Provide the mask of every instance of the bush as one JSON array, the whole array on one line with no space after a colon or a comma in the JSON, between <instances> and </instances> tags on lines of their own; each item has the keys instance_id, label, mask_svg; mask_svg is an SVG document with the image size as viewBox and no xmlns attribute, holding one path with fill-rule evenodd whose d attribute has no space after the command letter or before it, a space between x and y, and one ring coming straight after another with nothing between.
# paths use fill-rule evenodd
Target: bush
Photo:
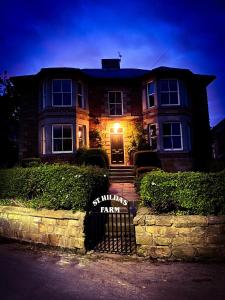
<instances>
[{"instance_id":1,"label":"bush","mask_svg":"<svg viewBox=\"0 0 225 300\"><path fill-rule=\"evenodd\" d=\"M173 173L168 173L161 171L153 171L146 174L141 181L140 188L140 193L142 201L146 204L151 206L155 211L160 213L171 212L178 212L185 214L199 214L206 215L211 214L215 215L220 214L225 214L225 171L218 173L183 172Z\"/></svg>"},{"instance_id":2,"label":"bush","mask_svg":"<svg viewBox=\"0 0 225 300\"><path fill-rule=\"evenodd\" d=\"M39 166L41 163L41 159L39 158L24 158L26 159L22 159L21 163L22 167L30 167Z\"/></svg>"},{"instance_id":3,"label":"bush","mask_svg":"<svg viewBox=\"0 0 225 300\"><path fill-rule=\"evenodd\" d=\"M153 152L148 150L146 151L137 151L134 155L134 162L135 168L144 167L155 167L159 168L161 167L161 163L156 152Z\"/></svg>"},{"instance_id":4,"label":"bush","mask_svg":"<svg viewBox=\"0 0 225 300\"><path fill-rule=\"evenodd\" d=\"M108 192L109 182L108 176L105 171L94 167L81 167L66 165L40 165L39 167L31 168L17 168L0 170L0 198L5 199L21 199L25 201L26 206L35 208L62 209L83 210L88 208L91 201L100 195Z\"/></svg>"},{"instance_id":5,"label":"bush","mask_svg":"<svg viewBox=\"0 0 225 300\"><path fill-rule=\"evenodd\" d=\"M75 160L78 165L83 165L81 164L88 165L98 166L102 168L109 168L109 159L107 154L106 151L100 148L92 148L88 149L82 148L77 150Z\"/></svg>"},{"instance_id":6,"label":"bush","mask_svg":"<svg viewBox=\"0 0 225 300\"><path fill-rule=\"evenodd\" d=\"M136 177L138 177L144 175L144 174L154 170L157 170L157 167L151 166L147 166L149 167L142 167L136 168L135 173L136 171Z\"/></svg>"}]
</instances>

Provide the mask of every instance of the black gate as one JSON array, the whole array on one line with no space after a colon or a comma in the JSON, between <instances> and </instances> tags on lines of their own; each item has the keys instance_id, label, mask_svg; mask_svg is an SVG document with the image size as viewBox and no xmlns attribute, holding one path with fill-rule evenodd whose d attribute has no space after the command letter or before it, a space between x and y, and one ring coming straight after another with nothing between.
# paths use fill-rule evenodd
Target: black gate
<instances>
[{"instance_id":1,"label":"black gate","mask_svg":"<svg viewBox=\"0 0 225 300\"><path fill-rule=\"evenodd\" d=\"M91 212L89 213L88 222L88 236L89 244L88 246L89 250L92 250L100 252L117 253L123 254L136 253L135 231L133 223L133 215L128 208L128 212L111 213Z\"/></svg>"}]
</instances>

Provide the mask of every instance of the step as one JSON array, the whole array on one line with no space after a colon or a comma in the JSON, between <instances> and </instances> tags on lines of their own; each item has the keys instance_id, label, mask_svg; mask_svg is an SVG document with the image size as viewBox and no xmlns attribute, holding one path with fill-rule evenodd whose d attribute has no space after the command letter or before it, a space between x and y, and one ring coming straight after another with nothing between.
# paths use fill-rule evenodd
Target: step
<instances>
[{"instance_id":1,"label":"step","mask_svg":"<svg viewBox=\"0 0 225 300\"><path fill-rule=\"evenodd\" d=\"M120 170L125 169L132 169L135 167L131 166L121 166L115 165L117 166L110 166L109 170L110 169L122 169Z\"/></svg>"},{"instance_id":2,"label":"step","mask_svg":"<svg viewBox=\"0 0 225 300\"><path fill-rule=\"evenodd\" d=\"M114 171L112 172L110 172L110 176L132 176L133 175L134 177L134 173L133 172L125 171L127 172Z\"/></svg>"}]
</instances>

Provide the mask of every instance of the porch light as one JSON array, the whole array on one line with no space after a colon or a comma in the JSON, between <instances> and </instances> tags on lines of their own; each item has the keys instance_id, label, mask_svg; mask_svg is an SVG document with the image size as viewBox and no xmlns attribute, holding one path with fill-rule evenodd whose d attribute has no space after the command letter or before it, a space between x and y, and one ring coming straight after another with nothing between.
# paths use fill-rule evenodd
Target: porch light
<instances>
[{"instance_id":1,"label":"porch light","mask_svg":"<svg viewBox=\"0 0 225 300\"><path fill-rule=\"evenodd\" d=\"M120 123L114 123L113 128L114 128L114 132L117 133L119 128L120 128Z\"/></svg>"}]
</instances>

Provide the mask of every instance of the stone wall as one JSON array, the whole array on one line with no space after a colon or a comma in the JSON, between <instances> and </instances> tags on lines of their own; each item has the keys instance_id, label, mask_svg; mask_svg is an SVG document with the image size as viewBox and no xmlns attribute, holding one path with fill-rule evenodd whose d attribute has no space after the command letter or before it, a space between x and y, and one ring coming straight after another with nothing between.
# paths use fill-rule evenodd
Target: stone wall
<instances>
[{"instance_id":1,"label":"stone wall","mask_svg":"<svg viewBox=\"0 0 225 300\"><path fill-rule=\"evenodd\" d=\"M135 229L136 233L137 251L138 255L156 259L177 260L194 260L206 258L220 259L225 257L225 216L179 216L159 215L141 214L141 210L134 219Z\"/></svg>"},{"instance_id":2,"label":"stone wall","mask_svg":"<svg viewBox=\"0 0 225 300\"><path fill-rule=\"evenodd\" d=\"M76 250L81 253L85 253L85 241L84 226L85 212L77 212L73 213L70 211L52 211L43 209L39 211L33 209L18 207L0 206L0 236L16 239L29 242L39 243L52 246L57 246Z\"/></svg>"}]
</instances>

